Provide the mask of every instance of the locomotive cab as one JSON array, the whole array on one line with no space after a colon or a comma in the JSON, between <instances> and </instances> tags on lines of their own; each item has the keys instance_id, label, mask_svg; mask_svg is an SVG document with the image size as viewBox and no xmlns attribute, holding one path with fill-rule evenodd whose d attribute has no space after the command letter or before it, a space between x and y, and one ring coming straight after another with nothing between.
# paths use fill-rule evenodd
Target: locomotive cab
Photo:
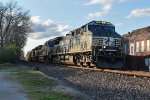
<instances>
[{"instance_id":1,"label":"locomotive cab","mask_svg":"<svg viewBox=\"0 0 150 100\"><path fill-rule=\"evenodd\" d=\"M121 58L122 58L121 51L121 35L119 35L119 34L115 32L115 26L109 22L98 21L94 21L88 24L88 29L92 34L92 49L93 49L92 51L93 63L96 63L96 65L102 68L104 67L105 68L121 68L122 66L122 62L120 62ZM119 61L119 65L118 63Z\"/></svg>"}]
</instances>

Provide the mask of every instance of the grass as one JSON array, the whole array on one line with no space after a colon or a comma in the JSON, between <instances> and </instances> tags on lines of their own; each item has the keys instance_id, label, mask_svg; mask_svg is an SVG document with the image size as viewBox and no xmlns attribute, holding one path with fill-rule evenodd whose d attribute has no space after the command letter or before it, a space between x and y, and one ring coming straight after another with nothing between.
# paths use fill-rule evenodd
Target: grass
<instances>
[{"instance_id":1,"label":"grass","mask_svg":"<svg viewBox=\"0 0 150 100\"><path fill-rule=\"evenodd\" d=\"M54 88L58 85L56 81L51 79L50 79L43 74L42 72L38 71L36 71L30 68L26 68L21 66L12 66L4 65L0 65L0 71L7 71L12 72L13 78L15 75L15 78L18 82L24 86L25 92L31 100L71 100L74 98L69 94L62 93L55 91L53 91L53 87ZM12 77L11 74L10 77ZM13 79L14 81L14 78Z\"/></svg>"}]
</instances>

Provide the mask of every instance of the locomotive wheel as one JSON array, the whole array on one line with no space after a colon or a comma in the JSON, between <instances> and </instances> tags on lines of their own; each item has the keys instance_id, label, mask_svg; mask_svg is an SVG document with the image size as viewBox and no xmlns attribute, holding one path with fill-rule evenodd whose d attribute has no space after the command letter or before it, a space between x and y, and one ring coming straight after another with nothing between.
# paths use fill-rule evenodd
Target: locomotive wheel
<instances>
[{"instance_id":1,"label":"locomotive wheel","mask_svg":"<svg viewBox=\"0 0 150 100\"><path fill-rule=\"evenodd\" d=\"M77 59L77 66L81 66L80 61L81 60Z\"/></svg>"},{"instance_id":2,"label":"locomotive wheel","mask_svg":"<svg viewBox=\"0 0 150 100\"><path fill-rule=\"evenodd\" d=\"M83 62L80 62L80 67L83 67Z\"/></svg>"},{"instance_id":3,"label":"locomotive wheel","mask_svg":"<svg viewBox=\"0 0 150 100\"><path fill-rule=\"evenodd\" d=\"M49 64L50 62L49 56L48 58L47 56L44 60L44 63Z\"/></svg>"},{"instance_id":4,"label":"locomotive wheel","mask_svg":"<svg viewBox=\"0 0 150 100\"><path fill-rule=\"evenodd\" d=\"M78 62L77 59L77 58L74 54L73 58L73 62L76 66Z\"/></svg>"},{"instance_id":5,"label":"locomotive wheel","mask_svg":"<svg viewBox=\"0 0 150 100\"><path fill-rule=\"evenodd\" d=\"M86 67L89 68L90 68L91 63L90 62L86 62Z\"/></svg>"}]
</instances>

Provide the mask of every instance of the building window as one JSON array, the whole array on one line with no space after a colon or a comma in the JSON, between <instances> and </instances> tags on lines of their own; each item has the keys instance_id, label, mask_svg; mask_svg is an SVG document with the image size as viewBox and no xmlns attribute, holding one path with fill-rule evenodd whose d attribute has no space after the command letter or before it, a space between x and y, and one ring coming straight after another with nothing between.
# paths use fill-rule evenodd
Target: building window
<instances>
[{"instance_id":1,"label":"building window","mask_svg":"<svg viewBox=\"0 0 150 100\"><path fill-rule=\"evenodd\" d=\"M136 52L139 52L139 42L136 42Z\"/></svg>"},{"instance_id":2,"label":"building window","mask_svg":"<svg viewBox=\"0 0 150 100\"><path fill-rule=\"evenodd\" d=\"M149 51L150 49L150 40L147 40L147 51Z\"/></svg>"},{"instance_id":3,"label":"building window","mask_svg":"<svg viewBox=\"0 0 150 100\"><path fill-rule=\"evenodd\" d=\"M141 52L144 52L144 41L141 41Z\"/></svg>"},{"instance_id":4,"label":"building window","mask_svg":"<svg viewBox=\"0 0 150 100\"><path fill-rule=\"evenodd\" d=\"M134 50L135 50L134 46L134 42L130 43L130 55L134 55Z\"/></svg>"},{"instance_id":5,"label":"building window","mask_svg":"<svg viewBox=\"0 0 150 100\"><path fill-rule=\"evenodd\" d=\"M133 54L134 49L132 45L131 48L131 54Z\"/></svg>"}]
</instances>

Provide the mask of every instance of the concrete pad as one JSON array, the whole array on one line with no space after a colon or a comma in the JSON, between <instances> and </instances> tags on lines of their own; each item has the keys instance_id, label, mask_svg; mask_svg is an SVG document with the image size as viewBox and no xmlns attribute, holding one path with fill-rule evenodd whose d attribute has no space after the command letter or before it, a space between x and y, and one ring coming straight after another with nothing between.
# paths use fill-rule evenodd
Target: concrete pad
<instances>
[{"instance_id":1,"label":"concrete pad","mask_svg":"<svg viewBox=\"0 0 150 100\"><path fill-rule=\"evenodd\" d=\"M22 86L17 83L6 79L6 76L10 74L9 72L0 72L0 100L28 100L28 98L27 98L25 93L21 92L22 90L23 92Z\"/></svg>"}]
</instances>

